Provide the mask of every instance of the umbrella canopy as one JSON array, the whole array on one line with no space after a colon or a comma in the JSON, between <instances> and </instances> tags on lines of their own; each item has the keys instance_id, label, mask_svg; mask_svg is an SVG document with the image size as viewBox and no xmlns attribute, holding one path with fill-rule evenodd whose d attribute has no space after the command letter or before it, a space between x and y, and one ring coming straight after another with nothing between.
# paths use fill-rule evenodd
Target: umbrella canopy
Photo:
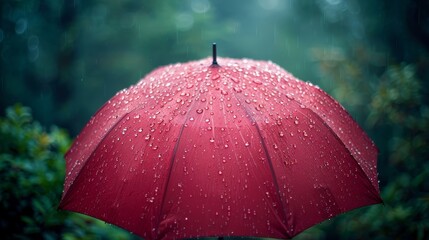
<instances>
[{"instance_id":1,"label":"umbrella canopy","mask_svg":"<svg viewBox=\"0 0 429 240\"><path fill-rule=\"evenodd\" d=\"M218 58L219 65L211 63L216 60L207 59L162 67L153 71L135 85L119 92L94 115L76 139L66 156L66 178L60 208L89 215L119 226L147 239L170 239L209 236L254 236L280 238L290 238L315 224L351 209L381 202L376 171L377 149L371 140L339 103L318 87L299 80L272 62Z\"/></svg>"}]
</instances>

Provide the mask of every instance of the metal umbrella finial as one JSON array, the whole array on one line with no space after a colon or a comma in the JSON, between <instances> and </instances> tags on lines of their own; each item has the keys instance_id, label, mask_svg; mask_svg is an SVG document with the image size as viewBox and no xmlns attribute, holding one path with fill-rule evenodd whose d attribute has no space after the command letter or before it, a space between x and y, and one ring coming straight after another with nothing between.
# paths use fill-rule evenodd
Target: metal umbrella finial
<instances>
[{"instance_id":1,"label":"metal umbrella finial","mask_svg":"<svg viewBox=\"0 0 429 240\"><path fill-rule=\"evenodd\" d=\"M212 46L212 56L213 60L212 62L212 66L219 66L217 62L217 52L216 43L213 43Z\"/></svg>"}]
</instances>

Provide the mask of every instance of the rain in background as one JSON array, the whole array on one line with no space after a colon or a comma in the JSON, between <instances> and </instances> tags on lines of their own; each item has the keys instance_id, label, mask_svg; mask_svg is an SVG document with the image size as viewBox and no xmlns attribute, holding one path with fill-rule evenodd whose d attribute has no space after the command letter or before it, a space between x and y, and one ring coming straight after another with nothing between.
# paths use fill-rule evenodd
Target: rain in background
<instances>
[{"instance_id":1,"label":"rain in background","mask_svg":"<svg viewBox=\"0 0 429 240\"><path fill-rule=\"evenodd\" d=\"M312 228L297 237L322 239L341 238L370 238L387 239L394 237L426 238L429 234L429 184L428 145L429 113L427 93L429 72L429 3L423 0L383 1L332 0L296 1L288 0L216 1L202 0L172 1L101 1L5 0L0 2L0 107L2 111L0 147L0 174L4 180L0 185L1 198L1 212L8 211L8 219L0 219L0 233L21 234L25 237L63 238L67 239L118 236L125 239L134 237L120 230L76 214L57 213L55 209L58 202L64 175L62 154L93 113L118 91L131 85L159 66L203 58L211 54L211 43L216 41L220 57L247 58L273 61L300 79L318 85L338 100L344 106L375 141L380 150L379 168L384 206L363 208ZM57 194L42 194L34 188L56 188ZM14 106L4 116L5 109L19 102L28 108ZM27 152L23 146L30 146L38 151ZM47 168L43 165L46 159L53 160ZM12 188L18 184L23 186L20 191ZM20 202L17 207L11 207L10 202ZM26 171L10 170L10 166L20 170L22 166ZM29 108L33 119L41 124L33 124Z\"/></svg>"}]
</instances>

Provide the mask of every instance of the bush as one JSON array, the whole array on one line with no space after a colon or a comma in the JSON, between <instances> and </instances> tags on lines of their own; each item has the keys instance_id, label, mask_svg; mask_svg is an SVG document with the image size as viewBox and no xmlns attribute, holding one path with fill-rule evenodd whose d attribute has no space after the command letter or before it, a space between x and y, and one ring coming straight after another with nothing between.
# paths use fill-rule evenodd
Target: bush
<instances>
[{"instance_id":1,"label":"bush","mask_svg":"<svg viewBox=\"0 0 429 240\"><path fill-rule=\"evenodd\" d=\"M56 210L61 196L65 167L63 156L70 145L71 140L66 131L54 126L48 132L38 123L33 121L30 109L19 105L6 109L6 116L0 118L0 214L0 236L4 239L108 239L128 239L133 237L127 232L84 215Z\"/></svg>"}]
</instances>

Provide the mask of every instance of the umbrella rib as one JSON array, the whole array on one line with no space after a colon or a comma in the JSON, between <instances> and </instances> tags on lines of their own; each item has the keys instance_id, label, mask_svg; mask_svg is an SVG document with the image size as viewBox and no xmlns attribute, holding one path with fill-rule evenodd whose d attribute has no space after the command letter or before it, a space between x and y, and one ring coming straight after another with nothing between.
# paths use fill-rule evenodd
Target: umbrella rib
<instances>
[{"instance_id":1,"label":"umbrella rib","mask_svg":"<svg viewBox=\"0 0 429 240\"><path fill-rule=\"evenodd\" d=\"M358 165L360 170L366 177L367 182L369 182L369 184L373 189L377 193L378 193L377 189L375 187L372 183L372 182L367 175L360 164L359 163L355 158L351 152L351 151L344 143L341 139L329 125L315 112L311 109L310 108L306 108L308 111L315 115L316 118L320 119L320 120L327 128L333 135L342 146L344 146L344 147L352 158L357 164ZM382 202L382 199L380 198L376 195L376 199Z\"/></svg>"},{"instance_id":2,"label":"umbrella rib","mask_svg":"<svg viewBox=\"0 0 429 240\"><path fill-rule=\"evenodd\" d=\"M174 147L172 156L170 160L169 169L163 193L163 196L161 202L160 211L158 217L158 225L157 229L159 229L159 226L161 222L161 217L165 203L166 196L168 187L170 180L172 172L174 161L177 151L180 141L182 133L183 133L184 127L185 124L183 124L179 133L177 142L176 143ZM187 117L185 120L186 121Z\"/></svg>"},{"instance_id":3,"label":"umbrella rib","mask_svg":"<svg viewBox=\"0 0 429 240\"><path fill-rule=\"evenodd\" d=\"M259 137L261 141L263 149L268 161L271 174L273 178L274 186L276 190L278 197L279 203L285 218L286 218L287 214L282 200L281 199L280 187L277 181L277 177L275 173L274 168L271 157L268 153L268 149L264 140L262 136L261 129L260 131L259 124L254 119L246 107L242 107L251 122L255 122L255 126ZM235 93L233 93L234 96L240 104L240 105L245 106L241 104L241 102ZM286 225L283 222L280 218L279 221L282 225ZM287 236L290 237L290 234L286 231ZM285 226L284 227L284 228L285 229L290 229Z\"/></svg>"},{"instance_id":4,"label":"umbrella rib","mask_svg":"<svg viewBox=\"0 0 429 240\"><path fill-rule=\"evenodd\" d=\"M368 177L366 173L363 169L361 165L357 161L353 155L351 151L344 143L338 135L326 122L320 115L311 108L307 107L304 108L306 109L314 114L317 118L321 120L321 121L328 129L340 143L340 144L344 146L347 151L355 161L359 167L360 169L364 174L364 175ZM302 105L307 106L294 98L291 98L287 97L300 105ZM378 192L376 188L369 179L368 180L370 181L370 185L374 188L375 192ZM303 115L307 116L304 114L303 114Z\"/></svg>"},{"instance_id":5,"label":"umbrella rib","mask_svg":"<svg viewBox=\"0 0 429 240\"><path fill-rule=\"evenodd\" d=\"M185 121L183 124L181 128L177 139L178 139L174 147L172 156L170 160L169 172L168 173L164 189L160 207L160 211L158 216L158 220L157 229L158 231L161 221L161 217L165 203L168 187L170 180L173 168L175 156L176 156L177 150L181 140L181 137L185 127L185 124L191 111L188 110L185 117ZM194 106L195 102L194 100L189 107L190 110Z\"/></svg>"},{"instance_id":6,"label":"umbrella rib","mask_svg":"<svg viewBox=\"0 0 429 240\"><path fill-rule=\"evenodd\" d=\"M74 185L75 186L76 186L75 182L79 177L81 172L82 172L89 160L93 155L105 138L123 119L131 113L135 111L140 109L141 108L136 108L131 111L127 113L124 114L118 121L114 123L110 129L105 133L101 139L96 145L89 156L85 161L71 184L66 193L64 193L63 199L66 199L66 196L68 192L70 192Z\"/></svg>"}]
</instances>

